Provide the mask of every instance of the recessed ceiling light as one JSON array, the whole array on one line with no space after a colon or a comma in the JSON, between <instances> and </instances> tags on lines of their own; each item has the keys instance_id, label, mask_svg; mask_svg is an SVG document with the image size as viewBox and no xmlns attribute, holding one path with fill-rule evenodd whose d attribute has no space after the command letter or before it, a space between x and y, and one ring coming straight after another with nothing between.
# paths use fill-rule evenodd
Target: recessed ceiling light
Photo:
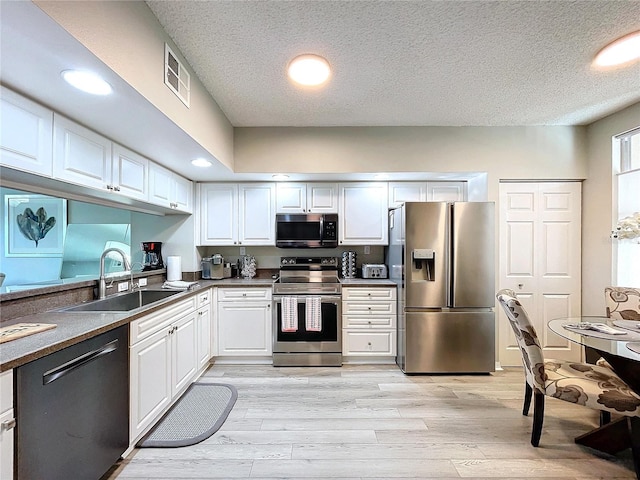
<instances>
[{"instance_id":1,"label":"recessed ceiling light","mask_svg":"<svg viewBox=\"0 0 640 480\"><path fill-rule=\"evenodd\" d=\"M289 178L289 175L283 174L275 174L271 177L275 180L285 180Z\"/></svg>"},{"instance_id":2,"label":"recessed ceiling light","mask_svg":"<svg viewBox=\"0 0 640 480\"><path fill-rule=\"evenodd\" d=\"M331 73L331 69L327 60L317 55L311 54L305 54L294 58L289 64L287 71L290 79L299 84L306 86L315 86L320 85L326 81Z\"/></svg>"},{"instance_id":3,"label":"recessed ceiling light","mask_svg":"<svg viewBox=\"0 0 640 480\"><path fill-rule=\"evenodd\" d=\"M595 57L594 62L595 66L606 67L615 66L624 64L640 58L640 30L620 38L611 43L602 49Z\"/></svg>"},{"instance_id":4,"label":"recessed ceiling light","mask_svg":"<svg viewBox=\"0 0 640 480\"><path fill-rule=\"evenodd\" d=\"M209 167L213 164L208 160L203 158L198 158L191 161L192 165L204 168Z\"/></svg>"},{"instance_id":5,"label":"recessed ceiling light","mask_svg":"<svg viewBox=\"0 0 640 480\"><path fill-rule=\"evenodd\" d=\"M65 81L74 87L87 93L98 95L107 95L112 93L112 86L98 75L89 71L77 70L66 70L60 73Z\"/></svg>"}]
</instances>

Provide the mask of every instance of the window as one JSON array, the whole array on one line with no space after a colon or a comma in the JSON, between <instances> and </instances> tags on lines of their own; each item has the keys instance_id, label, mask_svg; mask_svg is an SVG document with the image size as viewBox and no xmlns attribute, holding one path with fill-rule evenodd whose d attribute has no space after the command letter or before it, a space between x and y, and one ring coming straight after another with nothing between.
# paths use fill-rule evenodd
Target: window
<instances>
[{"instance_id":1,"label":"window","mask_svg":"<svg viewBox=\"0 0 640 480\"><path fill-rule=\"evenodd\" d=\"M613 242L613 249L615 272L614 279L615 285L632 287L640 285L640 271L637 267L640 263L640 238L635 235L638 229L637 220L640 210L640 126L628 132L614 137L614 173L614 182L613 214L614 228L620 227L628 233L621 240Z\"/></svg>"},{"instance_id":2,"label":"window","mask_svg":"<svg viewBox=\"0 0 640 480\"><path fill-rule=\"evenodd\" d=\"M640 169L640 128L638 128L617 137L617 138L620 143L620 174L634 170Z\"/></svg>"}]
</instances>

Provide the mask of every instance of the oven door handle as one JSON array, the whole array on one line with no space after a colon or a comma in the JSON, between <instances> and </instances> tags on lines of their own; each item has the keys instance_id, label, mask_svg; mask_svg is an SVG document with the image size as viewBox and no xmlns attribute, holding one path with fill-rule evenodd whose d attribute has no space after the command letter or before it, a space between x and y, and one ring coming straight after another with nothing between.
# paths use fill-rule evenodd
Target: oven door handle
<instances>
[{"instance_id":1,"label":"oven door handle","mask_svg":"<svg viewBox=\"0 0 640 480\"><path fill-rule=\"evenodd\" d=\"M303 299L307 297L321 297L321 302L329 303L331 301L341 301L342 297L339 295L333 295L311 294L298 294L296 295L274 295L272 298L274 302L279 303L283 297L292 297L300 299Z\"/></svg>"}]
</instances>

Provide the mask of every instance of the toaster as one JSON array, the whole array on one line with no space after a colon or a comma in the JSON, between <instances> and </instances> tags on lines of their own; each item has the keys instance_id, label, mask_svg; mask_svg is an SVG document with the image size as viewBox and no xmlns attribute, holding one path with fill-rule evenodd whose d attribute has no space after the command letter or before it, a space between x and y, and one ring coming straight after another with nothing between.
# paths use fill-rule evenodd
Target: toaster
<instances>
[{"instance_id":1,"label":"toaster","mask_svg":"<svg viewBox=\"0 0 640 480\"><path fill-rule=\"evenodd\" d=\"M371 279L383 279L387 278L387 268L385 264L362 264L362 278Z\"/></svg>"}]
</instances>

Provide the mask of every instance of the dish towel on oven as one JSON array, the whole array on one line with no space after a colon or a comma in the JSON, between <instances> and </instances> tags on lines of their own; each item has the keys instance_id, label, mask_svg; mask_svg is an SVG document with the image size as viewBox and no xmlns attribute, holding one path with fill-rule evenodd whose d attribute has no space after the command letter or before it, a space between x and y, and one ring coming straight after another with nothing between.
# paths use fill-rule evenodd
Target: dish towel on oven
<instances>
[{"instance_id":1,"label":"dish towel on oven","mask_svg":"<svg viewBox=\"0 0 640 480\"><path fill-rule=\"evenodd\" d=\"M281 332L296 332L298 328L297 301L297 297L282 297L281 303L282 311Z\"/></svg>"},{"instance_id":2,"label":"dish towel on oven","mask_svg":"<svg viewBox=\"0 0 640 480\"><path fill-rule=\"evenodd\" d=\"M306 331L314 331L318 332L322 330L321 307L321 301L320 297L316 296L306 297L305 321L305 325Z\"/></svg>"}]
</instances>

